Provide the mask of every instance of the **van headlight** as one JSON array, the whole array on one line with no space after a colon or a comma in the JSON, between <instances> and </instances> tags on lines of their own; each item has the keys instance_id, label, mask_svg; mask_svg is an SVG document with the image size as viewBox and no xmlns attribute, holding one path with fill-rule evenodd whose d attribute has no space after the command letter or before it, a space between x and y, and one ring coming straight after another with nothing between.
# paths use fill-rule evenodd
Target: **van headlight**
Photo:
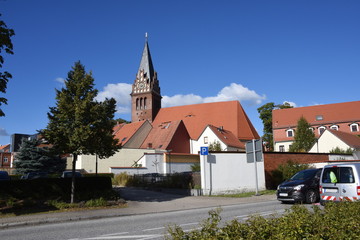
<instances>
[{"instance_id":1,"label":"van headlight","mask_svg":"<svg viewBox=\"0 0 360 240\"><path fill-rule=\"evenodd\" d=\"M304 186L304 184L300 184L300 185L295 186L293 189L297 191L301 190Z\"/></svg>"}]
</instances>

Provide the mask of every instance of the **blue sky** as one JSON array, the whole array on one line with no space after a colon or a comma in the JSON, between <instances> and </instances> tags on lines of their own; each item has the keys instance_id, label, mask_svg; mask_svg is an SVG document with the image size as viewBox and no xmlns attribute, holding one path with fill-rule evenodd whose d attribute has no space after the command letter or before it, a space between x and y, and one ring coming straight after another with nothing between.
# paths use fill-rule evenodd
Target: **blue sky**
<instances>
[{"instance_id":1,"label":"blue sky","mask_svg":"<svg viewBox=\"0 0 360 240\"><path fill-rule=\"evenodd\" d=\"M262 134L262 123L258 116L257 108L268 102L282 103L286 100L299 107L359 100L360 72L360 1L306 0L261 0L248 1L192 0L173 1L169 0L131 0L41 0L0 0L1 19L17 34L13 37L14 55L5 55L5 63L2 70L8 70L13 76L8 85L7 93L3 96L8 99L8 105L1 106L7 116L0 118L0 145L10 143L10 135L15 133L34 134L38 130L46 127L49 107L55 106L55 89L63 88L63 82L74 63L79 60L85 65L87 71L92 71L96 88L100 91L99 99L105 96L114 97L118 102L118 117L130 120L130 90L139 66L145 39L145 31L149 33L149 44L155 69L158 73L164 107L214 101L239 100L259 133Z\"/></svg>"}]
</instances>

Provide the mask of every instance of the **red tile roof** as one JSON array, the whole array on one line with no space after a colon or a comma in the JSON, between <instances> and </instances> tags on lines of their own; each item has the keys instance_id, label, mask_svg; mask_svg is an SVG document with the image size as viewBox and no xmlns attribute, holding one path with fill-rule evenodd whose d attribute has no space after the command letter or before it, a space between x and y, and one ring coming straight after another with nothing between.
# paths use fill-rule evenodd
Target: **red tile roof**
<instances>
[{"instance_id":1,"label":"red tile roof","mask_svg":"<svg viewBox=\"0 0 360 240\"><path fill-rule=\"evenodd\" d=\"M238 148L245 149L245 144L239 141L239 139L231 132L222 128L216 127L212 125L207 126L210 128L221 141L228 146Z\"/></svg>"},{"instance_id":2,"label":"red tile roof","mask_svg":"<svg viewBox=\"0 0 360 240\"><path fill-rule=\"evenodd\" d=\"M149 134L142 145L141 148L146 148L150 147L150 148L167 150L172 141L177 133L178 129L182 127L183 131L182 134L185 133L187 137L188 140L189 138L183 123L180 119L176 121L169 121L158 124L159 123L152 123L153 127ZM184 142L183 144L188 145L189 143ZM174 150L175 152L175 149L171 149Z\"/></svg>"},{"instance_id":3,"label":"red tile roof","mask_svg":"<svg viewBox=\"0 0 360 240\"><path fill-rule=\"evenodd\" d=\"M131 138L145 122L146 121L140 121L138 122L137 122L126 124L125 123L119 124L114 127L114 132L115 138L119 140L119 142L122 145L126 144Z\"/></svg>"},{"instance_id":4,"label":"red tile roof","mask_svg":"<svg viewBox=\"0 0 360 240\"><path fill-rule=\"evenodd\" d=\"M351 147L356 149L360 149L360 137L356 136L352 134L340 131L339 131L328 129L331 133L337 137L345 143Z\"/></svg>"},{"instance_id":5,"label":"red tile roof","mask_svg":"<svg viewBox=\"0 0 360 240\"><path fill-rule=\"evenodd\" d=\"M360 120L360 101L356 101L352 102L336 103L334 104L318 105L306 107L302 107L283 109L279 109L273 110L273 129L280 128L293 127L297 125L297 123L301 116L302 116L307 120L310 125L319 125L335 123L344 122L352 122L350 121L359 122ZM322 120L319 118L321 116Z\"/></svg>"},{"instance_id":6,"label":"red tile roof","mask_svg":"<svg viewBox=\"0 0 360 240\"><path fill-rule=\"evenodd\" d=\"M175 107L161 108L154 121L154 125L160 125L162 122L182 120L184 123L191 139L198 139L204 128L209 124L217 126L221 126L230 131L239 139L247 140L260 138L259 136L239 102L240 101L229 101L225 102L206 103L191 105L179 106Z\"/></svg>"},{"instance_id":7,"label":"red tile roof","mask_svg":"<svg viewBox=\"0 0 360 240\"><path fill-rule=\"evenodd\" d=\"M7 145L3 145L1 146L0 144L0 152L9 152L10 150L10 144L5 144Z\"/></svg>"}]
</instances>

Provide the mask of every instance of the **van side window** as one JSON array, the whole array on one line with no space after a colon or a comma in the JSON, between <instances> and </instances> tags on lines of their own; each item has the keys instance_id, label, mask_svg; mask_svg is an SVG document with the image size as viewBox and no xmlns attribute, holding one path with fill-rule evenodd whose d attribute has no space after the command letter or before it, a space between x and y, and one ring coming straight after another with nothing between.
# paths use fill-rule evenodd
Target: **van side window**
<instances>
[{"instance_id":1,"label":"van side window","mask_svg":"<svg viewBox=\"0 0 360 240\"><path fill-rule=\"evenodd\" d=\"M335 181L335 178L337 183L338 175L338 168L325 168L324 171L323 175L322 182L327 183L334 183L334 179Z\"/></svg>"}]
</instances>

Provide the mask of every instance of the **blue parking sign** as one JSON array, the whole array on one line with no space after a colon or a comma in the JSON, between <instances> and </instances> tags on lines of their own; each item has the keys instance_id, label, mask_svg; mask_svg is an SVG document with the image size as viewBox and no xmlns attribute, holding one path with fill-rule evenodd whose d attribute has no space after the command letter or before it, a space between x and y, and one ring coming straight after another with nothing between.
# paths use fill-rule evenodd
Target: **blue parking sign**
<instances>
[{"instance_id":1,"label":"blue parking sign","mask_svg":"<svg viewBox=\"0 0 360 240\"><path fill-rule=\"evenodd\" d=\"M208 147L200 147L200 154L203 155L208 155Z\"/></svg>"}]
</instances>

